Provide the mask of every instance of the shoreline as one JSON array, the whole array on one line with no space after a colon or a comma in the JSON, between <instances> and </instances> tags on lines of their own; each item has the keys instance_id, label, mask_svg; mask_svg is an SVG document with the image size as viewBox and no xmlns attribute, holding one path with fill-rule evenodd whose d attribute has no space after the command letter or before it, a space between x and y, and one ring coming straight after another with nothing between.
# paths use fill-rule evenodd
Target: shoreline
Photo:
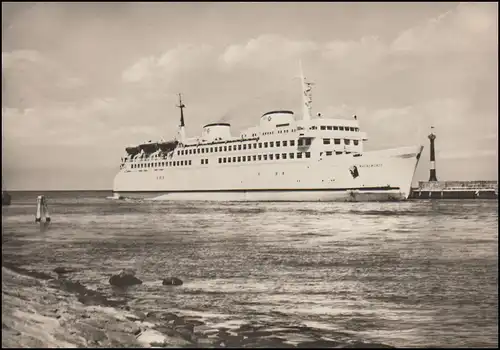
<instances>
[{"instance_id":1,"label":"shoreline","mask_svg":"<svg viewBox=\"0 0 500 350\"><path fill-rule=\"evenodd\" d=\"M265 325L244 323L233 329L222 327L215 328L207 326L198 317L178 315L167 310L163 312L149 312L145 310L132 310L127 304L128 300L113 300L100 292L89 289L79 282L63 276L25 269L21 265L2 260L2 347L187 347L191 348L252 347L323 347L360 348L364 347L391 348L388 344L368 343L354 339L352 334L338 332L325 336L312 327L291 325L266 329Z\"/></svg>"}]
</instances>

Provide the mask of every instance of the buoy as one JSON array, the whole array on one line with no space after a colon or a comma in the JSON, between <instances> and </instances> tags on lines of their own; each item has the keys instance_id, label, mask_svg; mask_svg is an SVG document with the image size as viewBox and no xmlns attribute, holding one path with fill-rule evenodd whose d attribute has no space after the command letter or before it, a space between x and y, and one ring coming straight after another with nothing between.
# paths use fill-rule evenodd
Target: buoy
<instances>
[{"instance_id":1,"label":"buoy","mask_svg":"<svg viewBox=\"0 0 500 350\"><path fill-rule=\"evenodd\" d=\"M35 222L41 222L43 216L44 218L45 216L45 222L50 222L51 220L46 201L45 196L42 195L37 197L37 208L36 213Z\"/></svg>"}]
</instances>

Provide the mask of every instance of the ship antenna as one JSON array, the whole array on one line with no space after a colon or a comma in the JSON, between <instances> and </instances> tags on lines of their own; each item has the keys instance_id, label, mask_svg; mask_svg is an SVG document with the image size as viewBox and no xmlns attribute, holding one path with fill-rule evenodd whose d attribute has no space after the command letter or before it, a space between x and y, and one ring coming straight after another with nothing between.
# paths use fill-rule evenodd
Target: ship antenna
<instances>
[{"instance_id":1,"label":"ship antenna","mask_svg":"<svg viewBox=\"0 0 500 350\"><path fill-rule=\"evenodd\" d=\"M185 125L184 118L183 109L186 108L182 101L182 96L180 92L179 95L179 105L176 107L180 108L181 114L180 124L179 129L179 136L181 143L184 143L185 137Z\"/></svg>"},{"instance_id":2,"label":"ship antenna","mask_svg":"<svg viewBox=\"0 0 500 350\"><path fill-rule=\"evenodd\" d=\"M185 126L183 110L185 107L185 106L182 102L182 96L180 92L179 95L179 105L176 107L180 108L181 113L180 126L180 127L184 127Z\"/></svg>"},{"instance_id":3,"label":"ship antenna","mask_svg":"<svg viewBox=\"0 0 500 350\"><path fill-rule=\"evenodd\" d=\"M309 120L311 119L312 97L312 91L311 93L313 83L307 81L304 75L302 67L302 62L303 61L299 60L300 70L301 80L303 95L302 97L303 101L303 120Z\"/></svg>"}]
</instances>

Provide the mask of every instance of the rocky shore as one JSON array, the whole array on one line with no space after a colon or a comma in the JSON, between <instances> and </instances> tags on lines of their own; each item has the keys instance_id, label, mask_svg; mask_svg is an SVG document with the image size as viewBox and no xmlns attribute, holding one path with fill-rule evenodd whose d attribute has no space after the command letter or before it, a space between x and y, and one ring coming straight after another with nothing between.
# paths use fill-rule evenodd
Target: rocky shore
<instances>
[{"instance_id":1,"label":"rocky shore","mask_svg":"<svg viewBox=\"0 0 500 350\"><path fill-rule=\"evenodd\" d=\"M231 347L344 347L350 348L367 347L391 347L383 344L366 343L353 339L352 335L333 331L326 337L324 330L320 331L302 325L277 327L250 323L240 324L237 328L209 327L200 319L190 316L183 316L170 312L153 312L131 309L127 304L127 300L112 299L98 291L89 289L79 282L71 279L72 271L61 268L57 272L49 273L29 270L11 263L2 261L2 347L206 347L210 348Z\"/></svg>"}]
</instances>

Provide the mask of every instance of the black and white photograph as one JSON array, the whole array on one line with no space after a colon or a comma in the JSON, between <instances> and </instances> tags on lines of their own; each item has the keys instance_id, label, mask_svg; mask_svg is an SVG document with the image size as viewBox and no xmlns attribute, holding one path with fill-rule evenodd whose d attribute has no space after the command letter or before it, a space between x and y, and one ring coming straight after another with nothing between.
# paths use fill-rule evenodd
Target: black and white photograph
<instances>
[{"instance_id":1,"label":"black and white photograph","mask_svg":"<svg viewBox=\"0 0 500 350\"><path fill-rule=\"evenodd\" d=\"M2 2L2 348L457 348L498 348L498 2L19 2Z\"/></svg>"}]
</instances>

